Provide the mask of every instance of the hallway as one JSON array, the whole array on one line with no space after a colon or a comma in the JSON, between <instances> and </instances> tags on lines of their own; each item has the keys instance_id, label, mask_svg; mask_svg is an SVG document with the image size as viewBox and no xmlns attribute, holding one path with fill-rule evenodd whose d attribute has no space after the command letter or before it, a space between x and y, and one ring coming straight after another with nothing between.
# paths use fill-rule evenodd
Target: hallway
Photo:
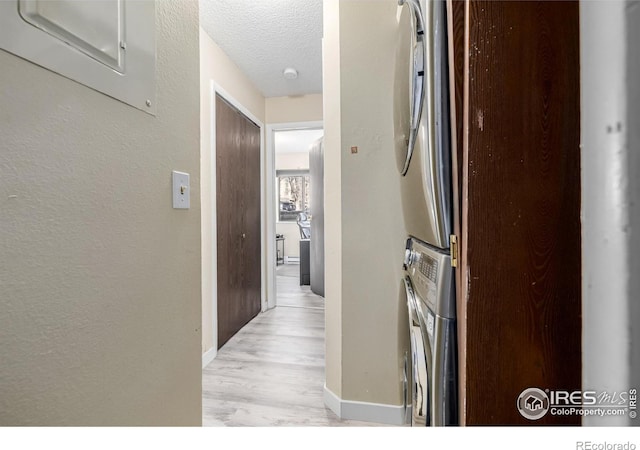
<instances>
[{"instance_id":1,"label":"hallway","mask_svg":"<svg viewBox=\"0 0 640 450\"><path fill-rule=\"evenodd\" d=\"M215 360L203 370L203 426L377 426L371 423L341 420L323 404L324 372L324 318L323 299L310 292L308 286L299 287L293 273L298 266L285 266L288 276L278 275L278 302L282 299L290 306L279 306L259 315L229 340L219 352Z\"/></svg>"},{"instance_id":2,"label":"hallway","mask_svg":"<svg viewBox=\"0 0 640 450\"><path fill-rule=\"evenodd\" d=\"M277 277L277 305L280 306L324 309L324 298L313 293L308 285L302 286L299 285L299 279L300 264L284 264L277 267L276 271Z\"/></svg>"}]
</instances>

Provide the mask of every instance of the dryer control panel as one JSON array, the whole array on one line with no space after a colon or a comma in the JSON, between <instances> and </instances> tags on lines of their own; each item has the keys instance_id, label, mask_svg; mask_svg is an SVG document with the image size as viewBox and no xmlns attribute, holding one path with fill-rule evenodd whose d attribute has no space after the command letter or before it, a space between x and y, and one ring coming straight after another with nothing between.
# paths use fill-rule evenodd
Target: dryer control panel
<instances>
[{"instance_id":1,"label":"dryer control panel","mask_svg":"<svg viewBox=\"0 0 640 450\"><path fill-rule=\"evenodd\" d=\"M421 274L434 283L436 283L437 279L438 265L437 261L433 258L424 253L420 253L418 270L419 270Z\"/></svg>"},{"instance_id":2,"label":"dryer control panel","mask_svg":"<svg viewBox=\"0 0 640 450\"><path fill-rule=\"evenodd\" d=\"M450 263L450 255L444 251L430 246L416 239L410 239L407 245L407 253L411 256L405 259L405 266L416 292L416 296L432 311L437 315L446 318L455 318L455 301L453 279L453 269Z\"/></svg>"}]
</instances>

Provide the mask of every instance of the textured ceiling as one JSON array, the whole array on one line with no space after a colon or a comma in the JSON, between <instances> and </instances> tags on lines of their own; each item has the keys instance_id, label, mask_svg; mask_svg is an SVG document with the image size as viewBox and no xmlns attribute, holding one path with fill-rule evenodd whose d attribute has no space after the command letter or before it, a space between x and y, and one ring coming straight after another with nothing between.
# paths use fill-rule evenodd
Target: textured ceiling
<instances>
[{"instance_id":1,"label":"textured ceiling","mask_svg":"<svg viewBox=\"0 0 640 450\"><path fill-rule=\"evenodd\" d=\"M272 97L309 94L322 92L322 0L200 0L200 22L202 27L209 35L249 78L265 97ZM288 80L283 77L283 70L288 67L294 67L298 72L298 79Z\"/></svg>"}]
</instances>

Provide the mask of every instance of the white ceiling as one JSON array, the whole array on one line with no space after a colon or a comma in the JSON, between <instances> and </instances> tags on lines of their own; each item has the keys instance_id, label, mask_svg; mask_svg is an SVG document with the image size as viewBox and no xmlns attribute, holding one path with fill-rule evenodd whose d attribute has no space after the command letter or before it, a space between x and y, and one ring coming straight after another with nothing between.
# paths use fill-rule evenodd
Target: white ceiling
<instances>
[{"instance_id":1,"label":"white ceiling","mask_svg":"<svg viewBox=\"0 0 640 450\"><path fill-rule=\"evenodd\" d=\"M249 78L265 97L302 95L322 92L322 0L200 0L200 24L209 35ZM294 67L298 72L298 79L288 80L283 77L283 70L288 67Z\"/></svg>"},{"instance_id":2,"label":"white ceiling","mask_svg":"<svg viewBox=\"0 0 640 450\"><path fill-rule=\"evenodd\" d=\"M311 146L318 138L322 137L324 133L322 129L317 130L298 130L276 131L274 135L275 154L288 153L299 153L308 152Z\"/></svg>"}]
</instances>

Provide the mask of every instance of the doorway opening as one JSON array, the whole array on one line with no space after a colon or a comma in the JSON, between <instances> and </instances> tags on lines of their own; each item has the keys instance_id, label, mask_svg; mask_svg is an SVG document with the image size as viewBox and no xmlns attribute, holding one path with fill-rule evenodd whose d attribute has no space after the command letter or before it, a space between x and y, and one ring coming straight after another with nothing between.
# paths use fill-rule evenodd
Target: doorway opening
<instances>
[{"instance_id":1,"label":"doorway opening","mask_svg":"<svg viewBox=\"0 0 640 450\"><path fill-rule=\"evenodd\" d=\"M323 199L322 154L318 159L323 133L322 122L307 122L292 124L280 124L268 126L267 177L267 233L269 245L267 259L274 266L269 268L268 295L268 307L282 306L291 307L324 308L324 302L321 296L324 292L322 278L322 290L318 288L318 276L323 276L323 251L319 253L318 248L323 248L322 227L313 236L312 227L316 228L323 217ZM311 286L312 252L315 258L313 268L315 285L313 291Z\"/></svg>"}]
</instances>

